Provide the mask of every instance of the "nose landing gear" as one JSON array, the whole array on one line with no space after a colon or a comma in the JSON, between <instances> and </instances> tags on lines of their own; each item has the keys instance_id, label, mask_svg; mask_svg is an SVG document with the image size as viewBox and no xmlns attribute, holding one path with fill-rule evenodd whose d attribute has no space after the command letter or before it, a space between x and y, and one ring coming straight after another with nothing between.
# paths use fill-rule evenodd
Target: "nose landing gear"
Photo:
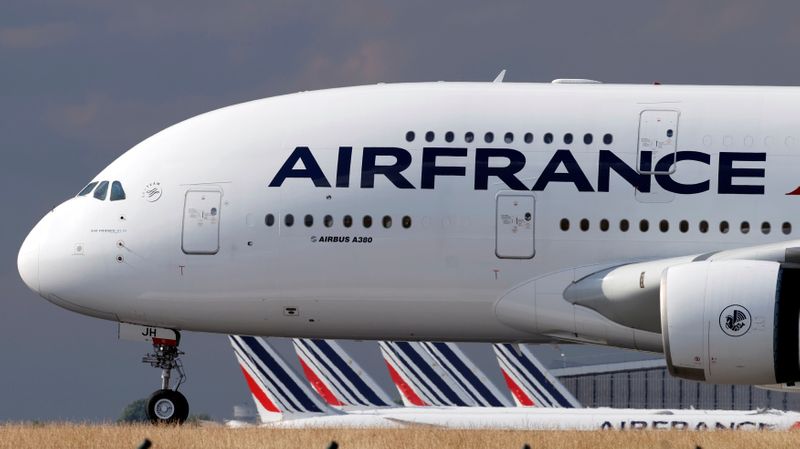
<instances>
[{"instance_id":1,"label":"nose landing gear","mask_svg":"<svg viewBox=\"0 0 800 449\"><path fill-rule=\"evenodd\" d=\"M147 401L146 410L147 416L153 424L182 424L188 418L189 408L187 400L178 390L186 378L180 358L184 353L178 349L180 334L177 330L137 325L120 322L118 335L120 339L134 341L147 342L153 344L153 352L146 354L141 361L161 370L161 388L151 394ZM174 388L170 388L171 379L173 369L178 373L178 378Z\"/></svg>"},{"instance_id":2,"label":"nose landing gear","mask_svg":"<svg viewBox=\"0 0 800 449\"><path fill-rule=\"evenodd\" d=\"M146 412L148 417L153 424L182 424L187 419L189 412L188 403L184 395L177 391L186 378L180 358L184 353L178 349L179 335L176 331L176 340L171 340L152 338L154 352L148 354L142 359L142 363L148 363L153 367L161 369L161 389L152 393L148 399ZM178 373L179 377L174 389L170 389L171 373L173 369Z\"/></svg>"}]
</instances>

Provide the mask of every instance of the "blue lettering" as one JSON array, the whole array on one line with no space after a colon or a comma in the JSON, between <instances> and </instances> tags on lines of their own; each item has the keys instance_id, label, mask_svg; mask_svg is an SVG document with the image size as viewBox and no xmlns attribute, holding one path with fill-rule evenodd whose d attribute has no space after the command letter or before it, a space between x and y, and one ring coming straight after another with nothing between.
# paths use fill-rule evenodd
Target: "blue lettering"
<instances>
[{"instance_id":1,"label":"blue lettering","mask_svg":"<svg viewBox=\"0 0 800 449\"><path fill-rule=\"evenodd\" d=\"M423 154L421 178L421 189L433 189L435 186L435 178L437 175L442 176L465 176L466 172L466 167L442 166L436 166L436 158L440 156L447 157L467 157L467 148L453 148L427 147L423 149Z\"/></svg>"},{"instance_id":2,"label":"blue lettering","mask_svg":"<svg viewBox=\"0 0 800 449\"><path fill-rule=\"evenodd\" d=\"M412 159L411 155L408 151L401 148L391 147L365 147L363 153L362 161L361 184L361 188L374 188L374 183L375 175L383 175L398 188L403 189L414 189L414 186L400 173L410 166ZM393 157L396 163L389 165L377 165L376 159L379 157Z\"/></svg>"},{"instance_id":3,"label":"blue lettering","mask_svg":"<svg viewBox=\"0 0 800 449\"><path fill-rule=\"evenodd\" d=\"M280 187L287 178L307 178L312 180L315 187L331 187L331 186L308 147L296 147L292 154L290 155L269 185L271 187ZM298 169L294 168L298 161L302 162L304 168Z\"/></svg>"},{"instance_id":4,"label":"blue lettering","mask_svg":"<svg viewBox=\"0 0 800 449\"><path fill-rule=\"evenodd\" d=\"M723 194L755 194L760 195L764 193L764 185L733 185L733 177L765 178L765 168L734 168L733 165L735 161L747 161L762 162L766 161L766 153L744 153L722 152L719 155L719 172L718 193Z\"/></svg>"},{"instance_id":5,"label":"blue lettering","mask_svg":"<svg viewBox=\"0 0 800 449\"><path fill-rule=\"evenodd\" d=\"M527 190L527 187L514 175L525 167L526 159L523 153L513 149L498 148L494 149L482 148L476 149L474 190L487 190L489 177L496 177L503 181L507 187L513 190ZM508 160L508 165L501 167L490 167L489 162L490 158L504 158Z\"/></svg>"},{"instance_id":6,"label":"blue lettering","mask_svg":"<svg viewBox=\"0 0 800 449\"><path fill-rule=\"evenodd\" d=\"M563 150L557 150L545 168L532 189L535 191L543 191L550 182L565 182L574 183L579 192L594 192L593 188L570 151L561 149ZM557 173L558 167L563 164L567 173Z\"/></svg>"},{"instance_id":7,"label":"blue lettering","mask_svg":"<svg viewBox=\"0 0 800 449\"><path fill-rule=\"evenodd\" d=\"M655 176L657 183L666 190L674 193L685 194L695 194L708 191L710 187L710 181L708 180L693 184L683 184L673 180L671 176L667 174L660 174ZM679 151L674 155L668 155L660 159L656 165L656 172L665 173L669 171L672 165L684 160L691 160L710 165L711 161L710 155L701 152L691 151Z\"/></svg>"}]
</instances>

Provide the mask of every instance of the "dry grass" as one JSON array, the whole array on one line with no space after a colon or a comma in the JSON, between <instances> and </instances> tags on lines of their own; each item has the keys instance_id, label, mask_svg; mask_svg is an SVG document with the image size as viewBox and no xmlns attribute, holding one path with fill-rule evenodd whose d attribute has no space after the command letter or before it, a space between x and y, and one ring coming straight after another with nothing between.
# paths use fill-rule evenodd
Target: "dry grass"
<instances>
[{"instance_id":1,"label":"dry grass","mask_svg":"<svg viewBox=\"0 0 800 449\"><path fill-rule=\"evenodd\" d=\"M654 431L607 431L585 432L548 431L542 432L455 430L443 430L424 428L389 430L352 430L320 429L298 430L249 428L245 429L229 429L221 427L195 427L185 426L181 428L121 425L59 424L33 425L8 424L0 426L0 448L73 449L136 449L145 437L153 442L152 449L172 448L179 449L219 449L226 448L249 449L325 449L331 440L337 441L342 449L412 449L445 448L474 449L519 449L526 442L534 449L600 449L609 448L666 449L677 448L694 449L698 445L705 449L764 448L783 448L800 447L800 432L746 432L726 431L704 432Z\"/></svg>"}]
</instances>

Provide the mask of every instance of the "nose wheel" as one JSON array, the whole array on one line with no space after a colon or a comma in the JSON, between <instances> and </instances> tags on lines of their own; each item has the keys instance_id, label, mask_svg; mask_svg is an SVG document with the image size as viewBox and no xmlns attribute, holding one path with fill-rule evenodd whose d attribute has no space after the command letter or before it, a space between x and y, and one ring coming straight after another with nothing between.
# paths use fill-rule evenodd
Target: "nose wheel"
<instances>
[{"instance_id":1,"label":"nose wheel","mask_svg":"<svg viewBox=\"0 0 800 449\"><path fill-rule=\"evenodd\" d=\"M178 349L179 336L174 340L164 340L153 337L153 352L148 354L142 359L143 363L148 363L153 367L161 369L161 388L151 394L147 402L147 415L152 424L182 424L188 418L189 410L188 403L184 395L177 391L186 378L180 358L184 353ZM174 388L170 389L172 370L176 371L179 376Z\"/></svg>"}]
</instances>

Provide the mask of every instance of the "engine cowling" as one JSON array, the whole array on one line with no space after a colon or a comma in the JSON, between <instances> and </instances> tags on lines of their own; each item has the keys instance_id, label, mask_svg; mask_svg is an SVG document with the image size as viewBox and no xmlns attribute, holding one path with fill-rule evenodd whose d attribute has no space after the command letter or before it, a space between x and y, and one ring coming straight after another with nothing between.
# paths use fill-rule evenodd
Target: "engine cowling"
<instances>
[{"instance_id":1,"label":"engine cowling","mask_svg":"<svg viewBox=\"0 0 800 449\"><path fill-rule=\"evenodd\" d=\"M800 269L768 261L737 260L695 262L671 267L662 272L660 298L662 335L667 363L670 373L677 377L714 383L743 384L774 384L800 381L800 354L798 349L800 309Z\"/></svg>"}]
</instances>

